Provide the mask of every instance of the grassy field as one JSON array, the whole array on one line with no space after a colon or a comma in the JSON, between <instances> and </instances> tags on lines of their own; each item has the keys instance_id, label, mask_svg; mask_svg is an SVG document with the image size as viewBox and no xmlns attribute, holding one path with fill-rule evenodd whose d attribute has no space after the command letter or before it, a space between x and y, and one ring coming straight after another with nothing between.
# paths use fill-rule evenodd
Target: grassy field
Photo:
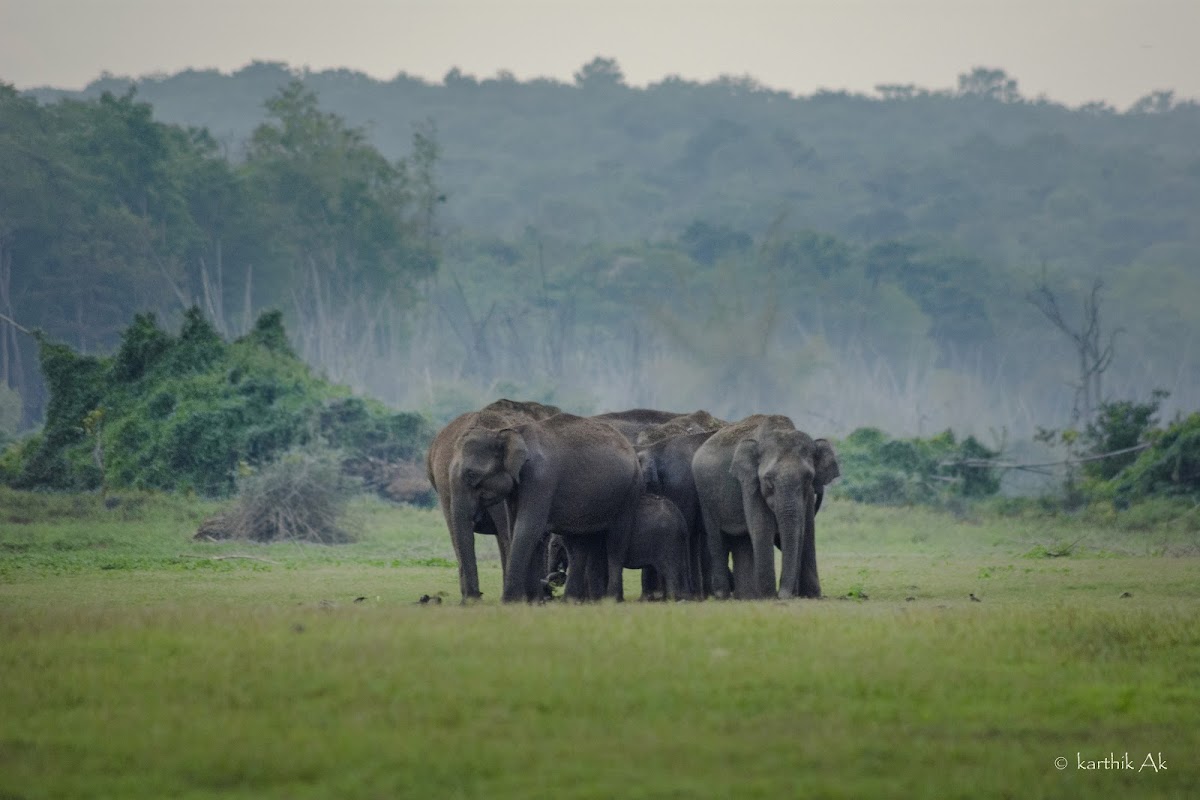
<instances>
[{"instance_id":1,"label":"grassy field","mask_svg":"<svg viewBox=\"0 0 1200 800\"><path fill-rule=\"evenodd\" d=\"M165 497L57 497L0 493L0 798L173 797L396 798L559 796L576 798L809 797L1198 797L1200 786L1200 538L1187 508L1116 519L985 513L962 515L828 503L818 520L825 601L501 607L494 545L480 537L485 604L461 608L448 536L435 513L365 502L355 508L360 541L337 547L195 543L189 537L213 506ZM416 603L421 594L446 593L441 605ZM627 593L636 597L637 575L627 573Z\"/></svg>"}]
</instances>

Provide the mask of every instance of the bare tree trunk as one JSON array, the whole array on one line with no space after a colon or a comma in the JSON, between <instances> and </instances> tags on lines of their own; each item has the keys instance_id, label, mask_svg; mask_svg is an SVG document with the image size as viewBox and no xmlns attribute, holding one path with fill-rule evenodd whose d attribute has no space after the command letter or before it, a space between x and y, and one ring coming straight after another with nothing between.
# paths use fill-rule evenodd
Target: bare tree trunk
<instances>
[{"instance_id":1,"label":"bare tree trunk","mask_svg":"<svg viewBox=\"0 0 1200 800\"><path fill-rule=\"evenodd\" d=\"M16 348L15 337L10 330L15 323L11 321L12 310L10 297L11 289L11 252L5 245L4 239L0 236L0 311L4 312L9 318L0 329L0 376L0 385L13 386L12 376L10 369L10 349L9 340L12 339L12 347Z\"/></svg>"},{"instance_id":2,"label":"bare tree trunk","mask_svg":"<svg viewBox=\"0 0 1200 800\"><path fill-rule=\"evenodd\" d=\"M14 388L25 400L26 394L25 375L22 360L20 343L17 336L19 332L30 336L30 331L16 322L12 301L11 287L12 267L12 250L5 245L5 240L0 236L0 385Z\"/></svg>"},{"instance_id":3,"label":"bare tree trunk","mask_svg":"<svg viewBox=\"0 0 1200 800\"><path fill-rule=\"evenodd\" d=\"M1060 331L1072 340L1079 362L1079 382L1076 386L1076 398L1072 416L1075 421L1091 420L1099 404L1103 402L1102 377L1113 361L1115 338L1123 329L1117 328L1110 333L1106 344L1102 344L1104 338L1100 318L1101 295L1103 288L1102 279L1095 279L1088 295L1084 298L1082 319L1078 327L1072 327L1064 317L1056 295L1049 284L1044 270L1042 276L1032 292L1027 294L1027 300L1036 308Z\"/></svg>"}]
</instances>

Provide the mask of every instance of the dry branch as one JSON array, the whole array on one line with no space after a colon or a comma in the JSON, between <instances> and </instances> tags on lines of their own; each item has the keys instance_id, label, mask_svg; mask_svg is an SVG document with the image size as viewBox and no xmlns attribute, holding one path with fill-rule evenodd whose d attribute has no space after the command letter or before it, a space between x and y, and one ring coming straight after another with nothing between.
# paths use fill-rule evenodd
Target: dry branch
<instances>
[{"instance_id":1,"label":"dry branch","mask_svg":"<svg viewBox=\"0 0 1200 800\"><path fill-rule=\"evenodd\" d=\"M33 335L32 331L24 327L11 318L0 312L0 320L7 322L19 331L28 335Z\"/></svg>"},{"instance_id":2,"label":"dry branch","mask_svg":"<svg viewBox=\"0 0 1200 800\"><path fill-rule=\"evenodd\" d=\"M947 467L957 466L977 468L1035 470L1051 467L1077 464L1096 461L1147 449L1152 445L1145 443L1136 446L1096 455L1067 459L1058 461L1032 464L1020 464L984 459L969 459L940 462L939 466Z\"/></svg>"}]
</instances>

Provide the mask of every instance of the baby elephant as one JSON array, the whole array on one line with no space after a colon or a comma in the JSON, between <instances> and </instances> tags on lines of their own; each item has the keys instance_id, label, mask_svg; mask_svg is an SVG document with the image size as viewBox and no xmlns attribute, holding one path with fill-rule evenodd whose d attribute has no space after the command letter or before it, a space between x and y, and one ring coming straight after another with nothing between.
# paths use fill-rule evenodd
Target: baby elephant
<instances>
[{"instance_id":1,"label":"baby elephant","mask_svg":"<svg viewBox=\"0 0 1200 800\"><path fill-rule=\"evenodd\" d=\"M683 515L672 501L658 495L646 494L640 500L637 509L633 534L623 561L624 569L644 569L642 600L658 599L656 588L660 585L669 599L687 598L688 532ZM566 598L578 600L598 600L603 598L607 577L607 556L604 536L598 534L549 537L548 560L553 571L547 578L548 583L561 581L562 572L558 571L563 563L567 572L578 570L587 577L578 584L586 587L584 596Z\"/></svg>"},{"instance_id":2,"label":"baby elephant","mask_svg":"<svg viewBox=\"0 0 1200 800\"><path fill-rule=\"evenodd\" d=\"M655 600L655 588L662 588L669 600L681 600L691 595L688 586L688 526L675 503L657 494L643 494L637 510L634 526L634 535L625 554L625 570L642 570L642 600Z\"/></svg>"},{"instance_id":3,"label":"baby elephant","mask_svg":"<svg viewBox=\"0 0 1200 800\"><path fill-rule=\"evenodd\" d=\"M645 494L639 503L633 535L623 566L628 569L653 569L668 599L683 599L689 595L687 582L688 558L688 530L683 515L673 502L659 495ZM651 583L643 579L643 600L655 599L647 590Z\"/></svg>"}]
</instances>

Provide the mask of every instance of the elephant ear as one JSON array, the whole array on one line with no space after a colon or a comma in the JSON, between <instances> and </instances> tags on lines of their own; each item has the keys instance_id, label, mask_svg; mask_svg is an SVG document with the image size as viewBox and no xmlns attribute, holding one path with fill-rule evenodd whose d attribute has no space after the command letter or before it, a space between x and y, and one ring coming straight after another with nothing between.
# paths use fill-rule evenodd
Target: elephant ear
<instances>
[{"instance_id":1,"label":"elephant ear","mask_svg":"<svg viewBox=\"0 0 1200 800\"><path fill-rule=\"evenodd\" d=\"M744 439L735 447L730 472L744 487L756 486L758 479L759 447L756 439Z\"/></svg>"},{"instance_id":2,"label":"elephant ear","mask_svg":"<svg viewBox=\"0 0 1200 800\"><path fill-rule=\"evenodd\" d=\"M512 478L514 482L519 482L519 475L522 468L528 459L528 450L523 438L516 429L503 429L500 433L504 448L504 464L505 470Z\"/></svg>"},{"instance_id":3,"label":"elephant ear","mask_svg":"<svg viewBox=\"0 0 1200 800\"><path fill-rule=\"evenodd\" d=\"M835 451L831 443L825 439L818 439L814 441L815 449L813 460L815 473L814 482L818 487L822 488L840 476L840 469Z\"/></svg>"}]
</instances>

